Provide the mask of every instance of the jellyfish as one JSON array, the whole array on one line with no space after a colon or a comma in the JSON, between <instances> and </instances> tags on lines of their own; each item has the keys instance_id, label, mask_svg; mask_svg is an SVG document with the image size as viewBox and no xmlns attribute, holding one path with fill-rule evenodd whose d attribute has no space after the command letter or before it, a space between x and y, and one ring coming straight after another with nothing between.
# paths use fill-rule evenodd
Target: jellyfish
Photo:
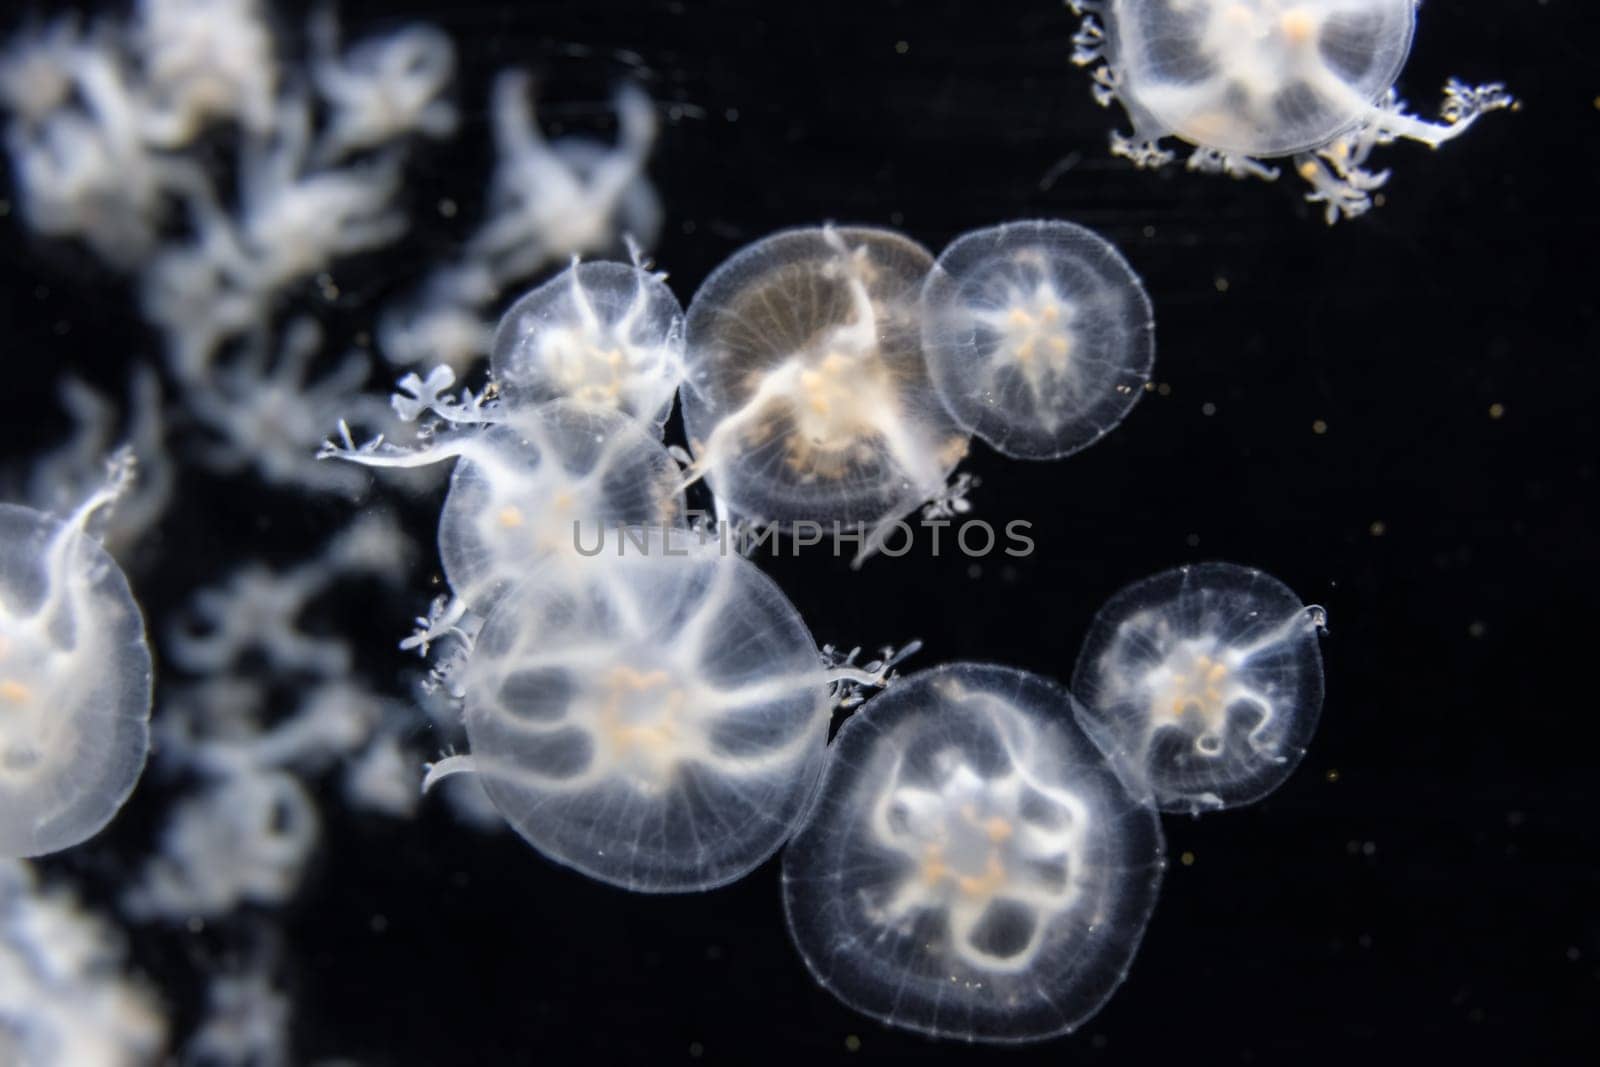
<instances>
[{"instance_id":1,"label":"jellyfish","mask_svg":"<svg viewBox=\"0 0 1600 1067\"><path fill-rule=\"evenodd\" d=\"M946 411L930 381L921 348L917 294L933 260L924 248L899 234L878 228L827 228L784 231L745 247L715 270L695 295L686 317L688 372L681 395L687 435L696 458L695 475L704 475L723 510L746 519L783 525L798 521L839 522L873 529L861 552L867 555L888 524L944 492L946 480L967 450L967 436Z\"/></svg>"},{"instance_id":2,"label":"jellyfish","mask_svg":"<svg viewBox=\"0 0 1600 1067\"><path fill-rule=\"evenodd\" d=\"M826 662L796 610L773 582L743 558L682 529L624 527L608 530L576 566L541 566L488 616L463 667L464 718L471 754L443 760L430 771L428 784L460 771L474 771L503 817L544 856L603 882L640 892L700 892L739 879L773 854L794 830L823 765L828 725L843 685L881 685L885 664L858 668Z\"/></svg>"},{"instance_id":3,"label":"jellyfish","mask_svg":"<svg viewBox=\"0 0 1600 1067\"><path fill-rule=\"evenodd\" d=\"M587 405L616 410L649 424L660 436L683 373L683 322L681 305L661 276L635 263L579 262L516 301L501 319L491 348L491 370L507 406L530 404L565 397Z\"/></svg>"},{"instance_id":4,"label":"jellyfish","mask_svg":"<svg viewBox=\"0 0 1600 1067\"><path fill-rule=\"evenodd\" d=\"M960 236L938 258L922 289L923 345L933 382L956 422L1007 456L1026 459L1056 459L1089 446L1118 424L1138 400L1153 363L1154 327L1149 299L1136 274L1112 245L1084 227L1061 221L1031 221L986 228Z\"/></svg>"},{"instance_id":5,"label":"jellyfish","mask_svg":"<svg viewBox=\"0 0 1600 1067\"><path fill-rule=\"evenodd\" d=\"M123 572L88 532L89 523L127 488L132 478L131 452L123 451L111 460L109 479L65 520L22 506L0 503L0 857L30 857L56 852L86 840L105 826L128 798L145 764L148 746L153 670L143 620Z\"/></svg>"},{"instance_id":6,"label":"jellyfish","mask_svg":"<svg viewBox=\"0 0 1600 1067\"><path fill-rule=\"evenodd\" d=\"M1070 1032L1098 1011L1125 976L1153 907L1165 861L1158 816L1113 770L1074 720L1075 700L1045 678L992 664L950 664L902 678L845 723L836 739L812 810L783 855L783 897L791 935L814 979L849 1006L890 1025L942 1037L993 1042L1034 1041Z\"/></svg>"},{"instance_id":7,"label":"jellyfish","mask_svg":"<svg viewBox=\"0 0 1600 1067\"><path fill-rule=\"evenodd\" d=\"M1067 0L1083 18L1073 62L1094 67L1095 97L1103 106L1120 100L1134 125L1132 136L1112 133L1112 152L1145 167L1159 167L1175 159L1159 142L1170 135L1194 146L1187 163L1189 170L1274 180L1279 172L1258 160L1285 157L1312 188L1307 201L1323 204L1327 223L1365 214L1389 173L1364 169L1372 149L1404 137L1436 148L1465 132L1480 115L1515 103L1500 83L1472 87L1452 78L1446 84L1440 123L1407 114L1393 87L1411 48L1418 0Z\"/></svg>"},{"instance_id":8,"label":"jellyfish","mask_svg":"<svg viewBox=\"0 0 1600 1067\"><path fill-rule=\"evenodd\" d=\"M1118 592L1100 610L1079 654L1071 688L1080 700L1081 723L1130 781L1149 790L1161 811L1190 813L1241 806L1259 800L1282 784L1297 766L1315 729L1323 699L1323 675L1318 639L1327 619L1321 606L1305 606L1287 586L1260 571L1224 562L1177 567L1138 582Z\"/></svg>"},{"instance_id":9,"label":"jellyfish","mask_svg":"<svg viewBox=\"0 0 1600 1067\"><path fill-rule=\"evenodd\" d=\"M110 918L85 909L69 890L41 884L38 873L26 862L0 859L0 1062L10 1067L143 1067L172 1061L167 1057L169 1024L155 991L128 966L126 938Z\"/></svg>"},{"instance_id":10,"label":"jellyfish","mask_svg":"<svg viewBox=\"0 0 1600 1067\"><path fill-rule=\"evenodd\" d=\"M440 518L438 541L444 573L454 594L466 605L485 615L495 598L542 558L554 554L572 556L582 536L609 522L668 525L682 522L684 513L678 468L662 445L626 415L559 399L533 408L500 408L492 414L496 421L464 426L440 434L423 448L408 449L377 442L358 448L349 442L329 444L321 454L376 467L414 467L459 457Z\"/></svg>"}]
</instances>

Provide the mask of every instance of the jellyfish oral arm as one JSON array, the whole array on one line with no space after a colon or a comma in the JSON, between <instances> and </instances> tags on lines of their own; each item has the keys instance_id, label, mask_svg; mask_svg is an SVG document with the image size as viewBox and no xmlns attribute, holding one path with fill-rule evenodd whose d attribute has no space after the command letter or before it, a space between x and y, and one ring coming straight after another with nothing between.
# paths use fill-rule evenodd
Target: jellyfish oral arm
<instances>
[{"instance_id":1,"label":"jellyfish oral arm","mask_svg":"<svg viewBox=\"0 0 1600 1067\"><path fill-rule=\"evenodd\" d=\"M1003 776L983 778L961 759L959 751L948 750L935 757L943 777L933 786L905 782L903 761L894 761L868 819L875 844L908 860L906 877L872 918L884 925L898 926L918 911L944 915L948 949L955 959L984 973L1020 973L1032 966L1054 919L1076 905L1082 890L1074 875L1084 856L1089 814L1086 805L1059 787L1043 790L1023 764L1015 763ZM1027 941L1002 957L976 943L981 921L996 901L1027 910L1031 920ZM1023 816L1023 796L1048 804L1061 825L1048 828ZM1059 885L1048 885L1029 871L1057 865L1065 873ZM1023 744L1036 740L1021 721L1004 723L1002 730L1027 732ZM1013 750L1008 739L1007 753L1026 759L1026 753Z\"/></svg>"},{"instance_id":2,"label":"jellyfish oral arm","mask_svg":"<svg viewBox=\"0 0 1600 1067\"><path fill-rule=\"evenodd\" d=\"M1428 122L1406 112L1403 104L1393 90L1367 110L1367 117L1358 127L1312 153L1300 153L1293 159L1296 171L1313 189L1305 195L1308 202L1323 205L1327 224L1362 216L1374 205L1370 194L1387 183L1390 171L1372 172L1363 167L1373 149L1401 138L1417 141L1435 149L1466 132L1480 116L1491 111L1517 107L1516 101L1499 82L1473 87L1452 78L1446 85L1441 123Z\"/></svg>"}]
</instances>

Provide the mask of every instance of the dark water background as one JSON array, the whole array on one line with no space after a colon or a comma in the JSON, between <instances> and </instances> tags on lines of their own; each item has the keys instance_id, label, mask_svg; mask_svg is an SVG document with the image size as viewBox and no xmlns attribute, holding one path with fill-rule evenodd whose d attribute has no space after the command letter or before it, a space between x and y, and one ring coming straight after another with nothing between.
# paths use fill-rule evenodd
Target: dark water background
<instances>
[{"instance_id":1,"label":"dark water background","mask_svg":"<svg viewBox=\"0 0 1600 1067\"><path fill-rule=\"evenodd\" d=\"M1021 1050L977 1050L889 1031L839 1005L811 983L783 928L775 861L723 891L683 899L626 895L551 866L514 836L466 831L435 803L412 822L334 815L302 895L286 912L282 972L295 996L297 1062L344 1055L371 1064L645 1062L1342 1062L1424 1054L1441 1060L1552 1059L1594 1032L1600 997L1595 731L1596 561L1596 190L1600 137L1592 10L1576 0L1490 4L1428 0L1400 89L1427 116L1447 75L1506 82L1526 102L1438 152L1400 143L1378 160L1396 169L1380 211L1329 231L1290 178L1275 185L1139 171L1107 154L1106 132L1124 117L1092 103L1087 76L1067 62L1075 19L1051 0L966 3L343 3L350 35L424 16L450 32L462 58L463 127L453 147L424 151L415 196L426 221L401 249L336 270L351 329L467 231L425 208L450 195L471 215L490 161L482 103L494 69L520 63L542 72L545 120L603 132L610 84L635 75L670 115L651 169L669 216L656 256L682 300L731 251L780 227L829 220L896 226L936 251L963 230L1021 217L1070 218L1111 238L1145 279L1157 310L1157 384L1109 439L1067 462L1025 465L975 446L976 507L989 521L1031 520L1038 552L1025 560L880 559L858 574L826 556L764 561L823 642L876 645L920 636L927 647L907 669L958 659L998 661L1065 680L1096 606L1123 584L1181 562L1222 558L1263 568L1329 610L1328 697L1320 730L1299 773L1261 806L1198 820L1166 818L1171 868L1143 947L1122 990L1077 1036ZM53 407L53 375L68 367L115 388L129 363L158 355L124 284L70 248L30 238L12 216L0 220L0 326L6 343L0 446L7 461L36 451L66 426ZM153 619L242 557L289 559L312 550L351 508L190 473L174 513L133 564L135 588ZM196 1016L202 975L226 953L214 932L140 931L134 960L163 988L181 1026ZM100 840L43 866L107 895L144 847L166 798L153 782ZM357 631L366 669L393 674L407 664L391 646L428 589L420 569L413 597L342 600L317 624Z\"/></svg>"}]
</instances>

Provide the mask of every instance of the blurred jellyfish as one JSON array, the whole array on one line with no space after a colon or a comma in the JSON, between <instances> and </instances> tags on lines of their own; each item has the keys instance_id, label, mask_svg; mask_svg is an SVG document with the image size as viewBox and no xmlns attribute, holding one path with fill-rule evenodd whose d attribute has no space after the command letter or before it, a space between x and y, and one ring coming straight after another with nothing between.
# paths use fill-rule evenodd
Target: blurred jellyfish
<instances>
[{"instance_id":1,"label":"blurred jellyfish","mask_svg":"<svg viewBox=\"0 0 1600 1067\"><path fill-rule=\"evenodd\" d=\"M959 424L1010 457L1033 459L1059 458L1092 444L1121 421L1140 397L1153 361L1154 327L1149 299L1137 276L1113 245L1087 229L1064 221L1016 222L967 233L943 250L922 292L923 344L934 385Z\"/></svg>"},{"instance_id":2,"label":"blurred jellyfish","mask_svg":"<svg viewBox=\"0 0 1600 1067\"><path fill-rule=\"evenodd\" d=\"M919 244L885 229L824 227L781 232L741 249L708 277L691 302L686 323L688 372L680 397L697 475L704 475L722 509L742 518L781 525L801 521L858 523L870 529L861 556L874 550L888 524L944 492L947 478L967 451L967 436L952 419L931 384L922 352L918 295L933 259Z\"/></svg>"},{"instance_id":3,"label":"blurred jellyfish","mask_svg":"<svg viewBox=\"0 0 1600 1067\"><path fill-rule=\"evenodd\" d=\"M97 833L124 804L143 769L149 744L152 673L143 620L122 571L88 531L92 521L124 492L133 477L131 453L121 452L110 462L110 479L64 520L17 505L0 504L0 856L37 856L70 847Z\"/></svg>"},{"instance_id":4,"label":"blurred jellyfish","mask_svg":"<svg viewBox=\"0 0 1600 1067\"><path fill-rule=\"evenodd\" d=\"M145 125L156 141L169 145L188 144L209 120L230 120L255 133L272 127L279 78L272 37L258 0L140 0L131 35L140 63L149 113Z\"/></svg>"},{"instance_id":5,"label":"blurred jellyfish","mask_svg":"<svg viewBox=\"0 0 1600 1067\"><path fill-rule=\"evenodd\" d=\"M1279 173L1256 160L1291 156L1296 172L1313 187L1306 199L1324 204L1327 222L1359 216L1372 207L1372 194L1389 176L1363 169L1372 149L1404 137L1435 147L1462 134L1479 115L1514 103L1499 83L1472 88L1454 79L1447 82L1441 123L1431 123L1406 113L1393 87L1411 48L1418 0L1067 0L1084 17L1073 61L1095 68L1095 97L1103 106L1120 100L1133 122L1133 135L1112 134L1112 151L1144 167L1161 167L1175 157L1158 142L1171 135L1194 146L1187 163L1189 170L1273 179Z\"/></svg>"},{"instance_id":6,"label":"blurred jellyfish","mask_svg":"<svg viewBox=\"0 0 1600 1067\"><path fill-rule=\"evenodd\" d=\"M40 887L30 866L22 862L0 859L0 1062L10 1067L134 1067L160 1062L166 1045L167 1024L151 991L124 972L123 945L116 929L99 917L81 910L68 892Z\"/></svg>"},{"instance_id":7,"label":"blurred jellyfish","mask_svg":"<svg viewBox=\"0 0 1600 1067\"><path fill-rule=\"evenodd\" d=\"M129 915L140 920L160 919L175 922L224 915L244 903L278 905L290 898L301 884L304 869L320 836L321 821L312 797L294 776L280 771L247 770L218 779L180 801L162 834L160 851L123 895L122 905Z\"/></svg>"},{"instance_id":8,"label":"blurred jellyfish","mask_svg":"<svg viewBox=\"0 0 1600 1067\"><path fill-rule=\"evenodd\" d=\"M829 719L844 684L881 685L886 662L860 669L826 662L797 612L773 582L740 556L700 544L690 531L627 527L607 531L588 555L537 569L486 621L463 668L466 730L472 753L436 764L430 781L464 769L476 772L491 800L510 824L545 856L601 881L644 893L708 890L743 876L776 851L795 827L822 767Z\"/></svg>"},{"instance_id":9,"label":"blurred jellyfish","mask_svg":"<svg viewBox=\"0 0 1600 1067\"><path fill-rule=\"evenodd\" d=\"M424 24L405 26L385 36L360 41L341 57L338 49L339 23L331 8L314 13L310 25L314 55L310 76L333 111L315 157L328 162L354 152L370 149L415 133L441 139L454 134L458 119L454 108L443 96L453 79L456 65L453 43L442 31Z\"/></svg>"},{"instance_id":10,"label":"blurred jellyfish","mask_svg":"<svg viewBox=\"0 0 1600 1067\"><path fill-rule=\"evenodd\" d=\"M507 406L520 406L568 397L582 404L619 411L662 431L684 372L682 307L661 276L635 263L579 262L518 300L502 317L491 349L491 371Z\"/></svg>"},{"instance_id":11,"label":"blurred jellyfish","mask_svg":"<svg viewBox=\"0 0 1600 1067\"><path fill-rule=\"evenodd\" d=\"M1121 590L1102 607L1081 649L1072 682L1083 725L1132 783L1149 790L1163 812L1193 812L1241 806L1259 799L1277 788L1296 768L1315 729L1323 700L1323 672L1318 640L1327 620L1323 608L1304 605L1287 586L1259 571L1227 563L1207 563L1165 571Z\"/></svg>"},{"instance_id":12,"label":"blurred jellyfish","mask_svg":"<svg viewBox=\"0 0 1600 1067\"><path fill-rule=\"evenodd\" d=\"M488 220L469 244L469 257L488 264L500 288L531 275L543 266L579 255L602 254L615 249L622 234L630 234L643 248L653 245L660 228L661 206L645 174L645 165L657 137L657 118L650 98L637 86L625 85L617 91L618 141L614 147L576 136L547 142L536 123L531 102L531 79L524 71L502 71L494 83L491 112L497 149L497 162L490 188Z\"/></svg>"},{"instance_id":13,"label":"blurred jellyfish","mask_svg":"<svg viewBox=\"0 0 1600 1067\"><path fill-rule=\"evenodd\" d=\"M1163 867L1163 842L1157 815L1116 774L1074 721L1072 696L1044 678L993 665L952 664L903 678L845 723L834 743L817 799L784 855L783 896L792 937L814 978L849 1006L890 1025L943 1037L998 1042L1037 1040L1070 1032L1096 1013L1125 977L1153 907Z\"/></svg>"}]
</instances>

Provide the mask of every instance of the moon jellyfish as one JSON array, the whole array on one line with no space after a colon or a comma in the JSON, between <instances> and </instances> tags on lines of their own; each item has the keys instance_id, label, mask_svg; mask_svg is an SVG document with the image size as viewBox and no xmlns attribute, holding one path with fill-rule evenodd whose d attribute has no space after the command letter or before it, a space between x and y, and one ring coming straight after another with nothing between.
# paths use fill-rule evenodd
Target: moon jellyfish
<instances>
[{"instance_id":1,"label":"moon jellyfish","mask_svg":"<svg viewBox=\"0 0 1600 1067\"><path fill-rule=\"evenodd\" d=\"M1067 0L1084 17L1073 61L1095 68L1095 97L1103 106L1120 100L1133 123L1133 135L1112 134L1112 151L1146 168L1171 163L1175 154L1159 145L1169 135L1193 145L1188 170L1272 179L1279 173L1256 159L1290 157L1297 173L1313 187L1306 199L1324 205L1327 222L1362 215L1389 174L1363 169L1372 150L1402 137L1436 147L1464 133L1479 115L1514 103L1501 84L1472 87L1454 79L1447 82L1440 123L1429 122L1406 112L1393 87L1411 49L1417 0Z\"/></svg>"},{"instance_id":2,"label":"moon jellyfish","mask_svg":"<svg viewBox=\"0 0 1600 1067\"><path fill-rule=\"evenodd\" d=\"M956 663L901 679L846 722L836 738L813 811L784 854L783 895L792 937L815 979L850 1007L898 1027L944 1037L1000 1042L1036 1040L1069 1032L1096 1013L1124 978L1153 908L1163 867L1163 842L1156 813L1126 786L1075 722L1073 697L1044 678L1000 666Z\"/></svg>"},{"instance_id":3,"label":"moon jellyfish","mask_svg":"<svg viewBox=\"0 0 1600 1067\"><path fill-rule=\"evenodd\" d=\"M497 329L491 350L491 369L508 407L567 397L588 405L618 410L653 425L659 436L683 374L683 323L681 307L662 276L635 265L612 262L580 262L523 296L506 312Z\"/></svg>"},{"instance_id":4,"label":"moon jellyfish","mask_svg":"<svg viewBox=\"0 0 1600 1067\"><path fill-rule=\"evenodd\" d=\"M1259 571L1227 563L1210 563L1167 570L1121 590L1100 610L1080 653L1072 680L1084 726L1133 783L1148 788L1163 812L1196 812L1246 805L1272 792L1292 773L1315 729L1323 699L1323 675L1318 639L1327 619L1323 608L1305 605L1282 583Z\"/></svg>"},{"instance_id":5,"label":"moon jellyfish","mask_svg":"<svg viewBox=\"0 0 1600 1067\"><path fill-rule=\"evenodd\" d=\"M472 754L436 764L429 781L462 769L476 772L492 802L515 829L546 857L602 881L638 892L683 892L710 889L741 877L774 853L795 827L822 767L830 714L842 683L881 684L881 674L825 664L802 619L774 583L743 558L697 542L687 530L615 529L574 566L540 568L489 615L463 668L465 724Z\"/></svg>"},{"instance_id":6,"label":"moon jellyfish","mask_svg":"<svg viewBox=\"0 0 1600 1067\"><path fill-rule=\"evenodd\" d=\"M522 578L532 564L553 554L572 555L582 536L594 536L607 523L674 524L683 519L679 469L661 444L626 415L561 399L534 408L503 408L493 411L495 422L447 430L426 447L413 450L376 443L359 448L330 445L322 454L377 467L413 467L460 457L440 517L438 540L443 570L453 592L465 604L482 613L504 589Z\"/></svg>"},{"instance_id":7,"label":"moon jellyfish","mask_svg":"<svg viewBox=\"0 0 1600 1067\"><path fill-rule=\"evenodd\" d=\"M131 453L113 458L110 479L64 521L25 507L0 503L0 856L25 857L49 854L79 843L102 829L128 798L144 766L149 745L152 669L143 620L123 572L87 531L92 517L121 494L132 478Z\"/></svg>"},{"instance_id":8,"label":"moon jellyfish","mask_svg":"<svg viewBox=\"0 0 1600 1067\"><path fill-rule=\"evenodd\" d=\"M924 248L900 234L878 228L825 228L784 231L747 246L716 269L696 293L687 315L688 374L681 394L686 428L698 472L704 474L721 506L744 518L784 524L802 520L858 523L876 530L943 493L946 480L967 450L967 436L948 415L929 378L921 350L918 293L933 260ZM875 547L869 536L862 555Z\"/></svg>"},{"instance_id":9,"label":"moon jellyfish","mask_svg":"<svg viewBox=\"0 0 1600 1067\"><path fill-rule=\"evenodd\" d=\"M959 236L939 257L922 290L923 344L934 385L957 422L1007 456L1026 459L1057 459L1088 446L1115 427L1137 402L1154 361L1154 326L1149 299L1137 275L1113 246L1093 232L1065 221L1012 222Z\"/></svg>"}]
</instances>

